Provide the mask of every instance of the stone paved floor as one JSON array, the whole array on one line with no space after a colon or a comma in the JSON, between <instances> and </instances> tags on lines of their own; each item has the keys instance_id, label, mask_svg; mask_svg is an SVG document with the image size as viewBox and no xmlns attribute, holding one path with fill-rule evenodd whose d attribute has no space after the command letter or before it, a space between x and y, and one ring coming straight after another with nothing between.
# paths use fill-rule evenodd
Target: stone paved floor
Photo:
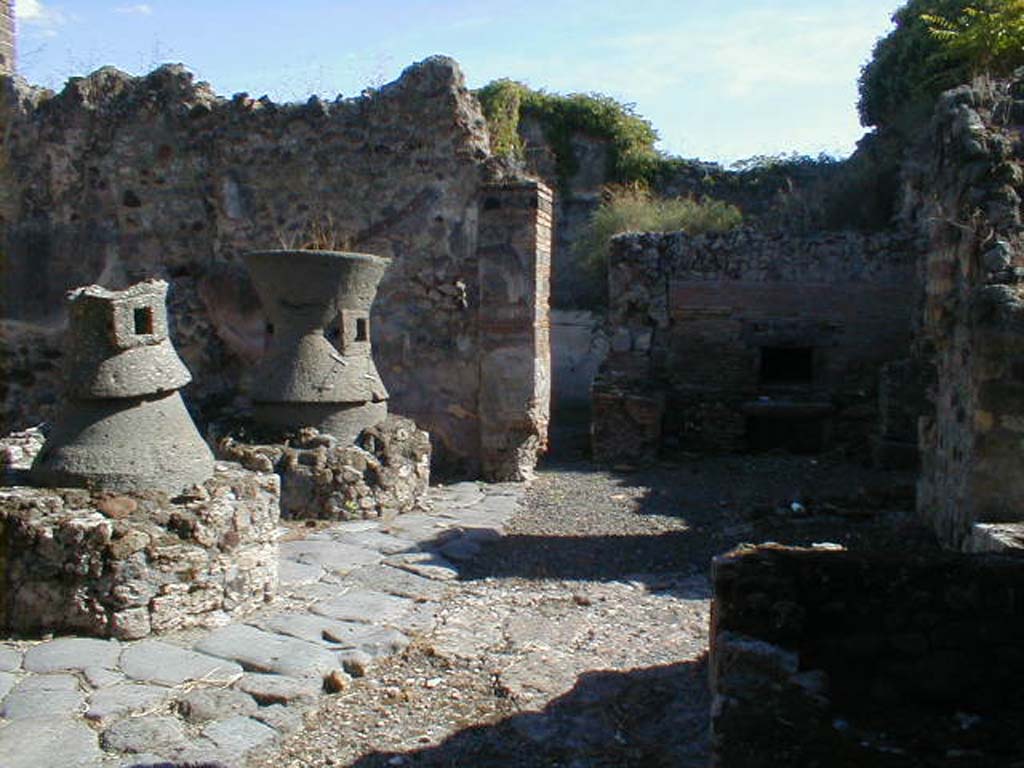
<instances>
[{"instance_id":1,"label":"stone paved floor","mask_svg":"<svg viewBox=\"0 0 1024 768\"><path fill-rule=\"evenodd\" d=\"M302 726L304 712L314 708L325 691L345 689L351 675L364 675L376 660L402 651L414 636L431 631L461 560L472 558L481 545L500 537L523 492L522 486L466 483L431 489L432 512L403 515L392 521L357 521L307 529L282 529L279 598L265 609L229 626L131 642L65 636L41 641L0 641L0 768L46 768L146 766L169 761L239 764L248 752L269 746Z\"/></svg>"}]
</instances>

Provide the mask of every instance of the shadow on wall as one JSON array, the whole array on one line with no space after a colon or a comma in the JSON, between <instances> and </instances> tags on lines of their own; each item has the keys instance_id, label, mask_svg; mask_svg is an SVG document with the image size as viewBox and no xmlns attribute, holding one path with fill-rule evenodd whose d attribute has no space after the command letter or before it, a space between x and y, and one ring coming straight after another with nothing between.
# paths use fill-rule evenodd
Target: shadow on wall
<instances>
[{"instance_id":1,"label":"shadow on wall","mask_svg":"<svg viewBox=\"0 0 1024 768\"><path fill-rule=\"evenodd\" d=\"M380 752L368 755L352 764L352 768L391 768L396 765L413 767L498 766L505 768L537 768L555 766L586 766L590 768L702 768L707 765L710 698L707 689L707 660L701 660L640 669L624 672L589 672L579 677L575 686L539 712L525 712L490 725L465 728L436 746L408 753Z\"/></svg>"}]
</instances>

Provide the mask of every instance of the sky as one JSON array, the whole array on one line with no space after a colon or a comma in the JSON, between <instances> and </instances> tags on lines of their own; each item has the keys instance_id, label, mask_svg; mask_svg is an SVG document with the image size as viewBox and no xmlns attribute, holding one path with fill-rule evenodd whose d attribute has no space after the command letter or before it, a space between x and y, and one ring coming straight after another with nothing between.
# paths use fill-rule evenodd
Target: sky
<instances>
[{"instance_id":1,"label":"sky","mask_svg":"<svg viewBox=\"0 0 1024 768\"><path fill-rule=\"evenodd\" d=\"M864 132L856 113L856 79L876 40L891 31L890 16L901 0L470 0L274 0L16 0L19 73L33 83L58 90L67 79L109 64L138 75L167 62L181 62L225 97L241 91L282 101L306 100L313 92L323 97L352 96L396 79L407 65L438 53L458 59L471 88L505 76L553 93L600 92L631 105L659 131L659 148L671 154L727 163L758 155L829 153L844 157Z\"/></svg>"}]
</instances>

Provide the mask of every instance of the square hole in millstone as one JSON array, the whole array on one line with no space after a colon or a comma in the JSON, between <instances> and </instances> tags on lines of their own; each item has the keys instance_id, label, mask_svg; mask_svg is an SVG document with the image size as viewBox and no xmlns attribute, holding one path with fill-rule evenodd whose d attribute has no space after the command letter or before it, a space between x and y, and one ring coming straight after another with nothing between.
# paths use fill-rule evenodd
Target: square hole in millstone
<instances>
[{"instance_id":1,"label":"square hole in millstone","mask_svg":"<svg viewBox=\"0 0 1024 768\"><path fill-rule=\"evenodd\" d=\"M152 335L154 332L154 315L152 307L138 307L133 310L134 332L137 335Z\"/></svg>"}]
</instances>

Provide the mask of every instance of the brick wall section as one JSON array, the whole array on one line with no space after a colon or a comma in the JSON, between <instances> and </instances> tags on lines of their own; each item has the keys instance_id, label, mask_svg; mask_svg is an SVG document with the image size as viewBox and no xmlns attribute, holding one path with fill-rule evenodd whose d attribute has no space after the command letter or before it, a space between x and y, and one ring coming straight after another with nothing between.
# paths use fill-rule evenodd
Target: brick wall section
<instances>
[{"instance_id":1,"label":"brick wall section","mask_svg":"<svg viewBox=\"0 0 1024 768\"><path fill-rule=\"evenodd\" d=\"M741 450L747 446L747 419L756 414L828 412L834 433L863 451L876 425L877 381L882 364L908 355L915 284L915 260L908 243L898 236L841 232L796 236L748 230L692 238L683 233L623 235L613 241L609 278L612 351L594 387L595 454L608 458L626 457L640 443L647 455L658 447L653 439L659 396L665 400L661 439L693 450ZM765 349L811 349L813 376L800 386L770 387L761 379ZM622 402L643 400L642 418L633 431L624 431Z\"/></svg>"},{"instance_id":2,"label":"brick wall section","mask_svg":"<svg viewBox=\"0 0 1024 768\"><path fill-rule=\"evenodd\" d=\"M113 288L155 275L170 281L169 308L175 345L194 375L184 394L202 423L242 405L252 370L263 349L264 317L239 254L247 250L295 245L307 224L330 222L341 249L376 253L393 258L374 303L372 323L376 364L391 395L391 412L412 418L432 435L436 471L474 477L480 470L480 402L491 401L482 381L480 318L498 317L510 301L497 292L481 290L477 246L483 186L504 173L491 157L485 122L456 62L438 56L409 67L397 81L357 98L283 105L241 94L222 100L180 66L163 67L139 79L109 68L71 81L59 95L0 78L0 121L7 129L0 138L0 235L4 259L0 293L0 385L7 431L50 418L59 388L59 349L43 343L60 323L65 290L97 281ZM541 234L537 222L522 223L483 237L495 249L504 235L510 249L532 255L527 239ZM517 281L517 288L546 290L539 272ZM535 338L524 333L513 338L529 345L526 357L535 358ZM518 417L539 427L544 421L522 413Z\"/></svg>"},{"instance_id":3,"label":"brick wall section","mask_svg":"<svg viewBox=\"0 0 1024 768\"><path fill-rule=\"evenodd\" d=\"M538 454L546 448L551 378L549 304L552 226L552 192L539 181L515 184L491 185L483 188L478 245L481 318L480 323L480 367L481 395L479 405L482 472L485 478L496 481L521 480L530 477Z\"/></svg>"},{"instance_id":4,"label":"brick wall section","mask_svg":"<svg viewBox=\"0 0 1024 768\"><path fill-rule=\"evenodd\" d=\"M1024 673L1024 608L1018 596L1024 587L1024 559L1018 556L966 556L954 553L859 553L821 549L794 549L770 545L741 549L714 559L710 670L712 691L713 765L719 768L759 768L763 766L856 766L870 768L1009 765L1021 754L1020 718L1024 709L1018 683Z\"/></svg>"},{"instance_id":5,"label":"brick wall section","mask_svg":"<svg viewBox=\"0 0 1024 768\"><path fill-rule=\"evenodd\" d=\"M15 27L14 4L13 0L0 0L0 75L11 75L15 73L16 67Z\"/></svg>"},{"instance_id":6,"label":"brick wall section","mask_svg":"<svg viewBox=\"0 0 1024 768\"><path fill-rule=\"evenodd\" d=\"M1024 81L959 88L942 95L935 112L930 140L910 169L905 192L909 210L927 246L922 265L924 288L920 349L935 370L931 414L921 421L922 469L918 491L918 510L932 522L946 546L972 548L970 538L975 524L1024 521L1024 348L1024 236L1021 231L1021 199L1024 194L1024 146L1019 139L1024 126Z\"/></svg>"}]
</instances>

